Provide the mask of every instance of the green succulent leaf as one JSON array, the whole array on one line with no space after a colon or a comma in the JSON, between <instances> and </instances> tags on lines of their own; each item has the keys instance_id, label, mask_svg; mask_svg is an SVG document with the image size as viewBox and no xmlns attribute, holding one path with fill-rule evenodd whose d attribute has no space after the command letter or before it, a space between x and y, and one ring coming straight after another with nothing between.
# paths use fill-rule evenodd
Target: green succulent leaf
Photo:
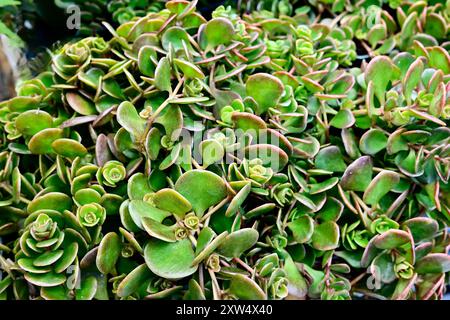
<instances>
[{"instance_id":1,"label":"green succulent leaf","mask_svg":"<svg viewBox=\"0 0 450 320\"><path fill-rule=\"evenodd\" d=\"M146 264L145 263L140 265L130 272L120 283L117 289L117 295L120 297L127 297L131 295L137 291L140 287L144 281L151 277L151 273Z\"/></svg>"},{"instance_id":2,"label":"green succulent leaf","mask_svg":"<svg viewBox=\"0 0 450 320\"><path fill-rule=\"evenodd\" d=\"M449 272L450 268L450 258L447 254L437 253L431 253L424 257L416 263L415 269L418 274L443 273Z\"/></svg>"},{"instance_id":3,"label":"green succulent leaf","mask_svg":"<svg viewBox=\"0 0 450 320\"><path fill-rule=\"evenodd\" d=\"M262 289L252 280L244 275L236 274L232 276L229 290L231 294L232 294L238 298L244 300L265 300L267 299L266 295Z\"/></svg>"},{"instance_id":4,"label":"green succulent leaf","mask_svg":"<svg viewBox=\"0 0 450 320\"><path fill-rule=\"evenodd\" d=\"M364 193L363 201L371 205L377 205L380 199L384 196L398 184L400 180L398 174L392 171L384 170L377 175L370 183L367 187Z\"/></svg>"},{"instance_id":5,"label":"green succulent leaf","mask_svg":"<svg viewBox=\"0 0 450 320\"><path fill-rule=\"evenodd\" d=\"M96 259L96 263L98 270L104 274L108 274L114 272L117 261L120 255L120 252L122 247L122 243L118 235L113 232L109 232L111 233L106 234L102 240L99 246Z\"/></svg>"},{"instance_id":6,"label":"green succulent leaf","mask_svg":"<svg viewBox=\"0 0 450 320\"><path fill-rule=\"evenodd\" d=\"M314 232L312 236L312 244L315 249L324 251L336 249L338 247L340 232L338 225L332 221L328 221L318 225L314 228Z\"/></svg>"},{"instance_id":7,"label":"green succulent leaf","mask_svg":"<svg viewBox=\"0 0 450 320\"><path fill-rule=\"evenodd\" d=\"M212 172L201 170L192 170L182 175L177 181L175 185L175 190L183 196L189 201L197 215L201 217L207 209L225 199L227 195L226 187L222 179Z\"/></svg>"},{"instance_id":8,"label":"green succulent leaf","mask_svg":"<svg viewBox=\"0 0 450 320\"><path fill-rule=\"evenodd\" d=\"M365 71L365 80L368 85L372 81L374 88L374 93L377 98L383 105L385 101L385 92L388 87L389 83L393 82L397 77L399 73L398 69L392 62L389 58L383 56L379 56L371 60L367 67Z\"/></svg>"},{"instance_id":9,"label":"green succulent leaf","mask_svg":"<svg viewBox=\"0 0 450 320\"><path fill-rule=\"evenodd\" d=\"M246 228L233 232L226 236L224 240L218 248L218 252L222 255L229 258L238 257L245 251L251 248L256 242L258 240L259 234L257 231L251 228Z\"/></svg>"},{"instance_id":10,"label":"green succulent leaf","mask_svg":"<svg viewBox=\"0 0 450 320\"><path fill-rule=\"evenodd\" d=\"M347 168L342 176L340 183L344 190L365 191L371 182L372 180L372 176L373 162L371 156L362 156L350 164Z\"/></svg>"},{"instance_id":11,"label":"green succulent leaf","mask_svg":"<svg viewBox=\"0 0 450 320\"><path fill-rule=\"evenodd\" d=\"M391 229L382 234L377 236L374 241L373 243L377 248L382 249L387 249L389 250L394 249L402 245L403 245L411 240L409 233L405 231L401 230Z\"/></svg>"},{"instance_id":12,"label":"green succulent leaf","mask_svg":"<svg viewBox=\"0 0 450 320\"><path fill-rule=\"evenodd\" d=\"M291 231L296 242L300 243L304 243L309 241L311 238L314 232L314 220L310 217L306 215L303 216L293 221L288 224L288 227Z\"/></svg>"},{"instance_id":13,"label":"green succulent leaf","mask_svg":"<svg viewBox=\"0 0 450 320\"><path fill-rule=\"evenodd\" d=\"M117 120L122 126L124 128L137 139L142 138L144 134L146 125L146 121L140 117L135 108L130 102L124 102L119 105L117 112Z\"/></svg>"},{"instance_id":14,"label":"green succulent leaf","mask_svg":"<svg viewBox=\"0 0 450 320\"><path fill-rule=\"evenodd\" d=\"M167 279L177 279L184 278L192 274L197 270L197 266L193 267L192 264L195 257L191 242L187 239L174 242L166 242L156 239L151 239L144 249L144 255L145 261L149 269L155 274Z\"/></svg>"},{"instance_id":15,"label":"green succulent leaf","mask_svg":"<svg viewBox=\"0 0 450 320\"><path fill-rule=\"evenodd\" d=\"M282 95L284 91L284 87L282 82L277 78L268 74L261 73L253 75L247 80L246 85L246 90L247 94L255 100L257 104L255 112L259 115L264 113L270 108L275 107Z\"/></svg>"}]
</instances>

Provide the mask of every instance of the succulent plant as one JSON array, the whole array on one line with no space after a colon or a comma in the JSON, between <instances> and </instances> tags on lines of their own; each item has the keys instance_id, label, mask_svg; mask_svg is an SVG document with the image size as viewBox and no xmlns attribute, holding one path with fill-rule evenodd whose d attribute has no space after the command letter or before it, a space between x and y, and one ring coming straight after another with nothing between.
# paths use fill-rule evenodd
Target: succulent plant
<instances>
[{"instance_id":1,"label":"succulent plant","mask_svg":"<svg viewBox=\"0 0 450 320\"><path fill-rule=\"evenodd\" d=\"M365 298L386 299L441 299L450 269L448 225L450 219L449 120L448 76L450 69L450 58L447 46L393 30L370 37L372 23L385 26L391 20L383 12L385 6L361 6L348 2L312 1L311 11L291 6L285 1L262 1L256 7L266 9L240 15L230 7L217 7L209 21L196 11L195 2L169 0L163 9L123 23L116 28L104 22L111 36L109 41L97 35L68 43L54 52L50 69L18 87L18 96L0 104L0 235L4 236L1 268L10 271L0 287L0 297L18 298L13 286L31 285L20 294L33 299L318 299L341 300ZM404 24L402 12L424 10L424 6L404 4L398 7L398 20ZM343 12L339 17L319 19L322 11ZM445 15L442 5L434 4L429 12ZM367 54L361 55L356 45L367 40ZM392 37L394 43L388 47L380 43Z\"/></svg>"}]
</instances>

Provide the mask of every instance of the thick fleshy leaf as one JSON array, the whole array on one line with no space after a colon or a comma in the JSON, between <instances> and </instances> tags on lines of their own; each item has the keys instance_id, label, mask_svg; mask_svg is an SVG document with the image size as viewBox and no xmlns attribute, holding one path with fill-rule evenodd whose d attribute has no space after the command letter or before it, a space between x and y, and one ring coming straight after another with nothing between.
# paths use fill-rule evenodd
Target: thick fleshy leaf
<instances>
[{"instance_id":1,"label":"thick fleshy leaf","mask_svg":"<svg viewBox=\"0 0 450 320\"><path fill-rule=\"evenodd\" d=\"M374 259L370 268L372 275L375 277L376 281L380 281L383 283L389 283L393 282L396 278L394 267L394 263L392 258L389 254L383 253Z\"/></svg>"},{"instance_id":2,"label":"thick fleshy leaf","mask_svg":"<svg viewBox=\"0 0 450 320\"><path fill-rule=\"evenodd\" d=\"M278 172L282 170L287 164L289 160L289 158L285 151L278 147L274 145L264 144L259 144L255 145L251 145L245 148L245 153L248 159L251 160L257 158L262 160L265 167L270 167L274 172Z\"/></svg>"},{"instance_id":3,"label":"thick fleshy leaf","mask_svg":"<svg viewBox=\"0 0 450 320\"><path fill-rule=\"evenodd\" d=\"M52 287L57 286L63 284L66 280L66 276L63 274L59 274L51 272L47 273L39 274L26 273L24 276L27 281L37 286L42 287Z\"/></svg>"},{"instance_id":4,"label":"thick fleshy leaf","mask_svg":"<svg viewBox=\"0 0 450 320\"><path fill-rule=\"evenodd\" d=\"M311 195L305 192L303 193L294 193L293 197L301 204L312 211L312 212L316 212L321 209L324 204L326 200L326 194L324 193L320 193L316 195Z\"/></svg>"},{"instance_id":5,"label":"thick fleshy leaf","mask_svg":"<svg viewBox=\"0 0 450 320\"><path fill-rule=\"evenodd\" d=\"M372 26L369 30L367 34L367 39L369 43L370 43L372 47L375 47L378 42L384 39L385 39L386 35L387 35L386 24L377 24Z\"/></svg>"},{"instance_id":6,"label":"thick fleshy leaf","mask_svg":"<svg viewBox=\"0 0 450 320\"><path fill-rule=\"evenodd\" d=\"M401 151L405 151L409 150L408 142L407 141L402 135L405 130L405 129L402 128L397 130L390 135L388 139L386 148L388 153L389 154L393 154L397 153Z\"/></svg>"},{"instance_id":7,"label":"thick fleshy leaf","mask_svg":"<svg viewBox=\"0 0 450 320\"><path fill-rule=\"evenodd\" d=\"M131 217L133 221L139 228L144 229L142 222L142 218L147 217L159 222L161 222L167 217L171 215L171 213L157 208L153 206L149 203L141 200L132 200L129 205L128 209Z\"/></svg>"},{"instance_id":8,"label":"thick fleshy leaf","mask_svg":"<svg viewBox=\"0 0 450 320\"><path fill-rule=\"evenodd\" d=\"M97 112L96 107L95 109L95 104L87 98L77 93L73 92L70 92L66 94L66 99L70 107L75 111L80 114L85 116L90 115L96 114Z\"/></svg>"},{"instance_id":9,"label":"thick fleshy leaf","mask_svg":"<svg viewBox=\"0 0 450 320\"><path fill-rule=\"evenodd\" d=\"M54 265L54 270L56 273L60 273L66 270L75 260L77 256L78 252L78 247L79 247L78 243L74 242L70 244L65 246L63 255L60 258Z\"/></svg>"},{"instance_id":10,"label":"thick fleshy leaf","mask_svg":"<svg viewBox=\"0 0 450 320\"><path fill-rule=\"evenodd\" d=\"M375 257L380 253L380 249L377 248L374 244L375 240L376 242L377 237L373 237L368 243L361 257L360 266L364 268L368 267Z\"/></svg>"},{"instance_id":11,"label":"thick fleshy leaf","mask_svg":"<svg viewBox=\"0 0 450 320\"><path fill-rule=\"evenodd\" d=\"M353 129L349 128L350 129L344 129L341 131L341 135L342 141L343 142L346 153L353 159L355 159L361 156Z\"/></svg>"},{"instance_id":12,"label":"thick fleshy leaf","mask_svg":"<svg viewBox=\"0 0 450 320\"><path fill-rule=\"evenodd\" d=\"M367 84L371 81L373 82L375 96L376 96L382 105L385 101L385 92L388 87L389 83L395 79L399 72L398 68L396 67L388 57L382 56L377 56L371 60L367 67L365 71L365 80Z\"/></svg>"},{"instance_id":13,"label":"thick fleshy leaf","mask_svg":"<svg viewBox=\"0 0 450 320\"><path fill-rule=\"evenodd\" d=\"M257 116L251 113L241 112L233 112L231 118L236 129L240 129L244 132L249 132L255 136L259 131L261 129L266 129L267 125L264 120ZM266 143L269 141L265 141Z\"/></svg>"},{"instance_id":14,"label":"thick fleshy leaf","mask_svg":"<svg viewBox=\"0 0 450 320\"><path fill-rule=\"evenodd\" d=\"M415 242L418 242L429 239L436 235L439 229L438 222L430 218L422 217L418 217L407 220L404 225L408 227L413 237Z\"/></svg>"},{"instance_id":15,"label":"thick fleshy leaf","mask_svg":"<svg viewBox=\"0 0 450 320\"><path fill-rule=\"evenodd\" d=\"M450 72L450 55L444 48L437 46L433 46L435 47L427 48L429 59L429 65L434 68L442 70L445 74L449 74Z\"/></svg>"},{"instance_id":16,"label":"thick fleshy leaf","mask_svg":"<svg viewBox=\"0 0 450 320\"><path fill-rule=\"evenodd\" d=\"M156 239L151 239L145 247L144 250L144 255L145 261L150 270L157 275L167 279L180 279L188 276L192 274L197 270L197 266L192 266L195 256L190 240L186 239L175 242L166 242Z\"/></svg>"},{"instance_id":17,"label":"thick fleshy leaf","mask_svg":"<svg viewBox=\"0 0 450 320\"><path fill-rule=\"evenodd\" d=\"M327 197L327 199L324 205L317 213L317 218L321 219L323 221L337 221L340 217L344 209L344 205L338 200L335 198L331 197Z\"/></svg>"},{"instance_id":18,"label":"thick fleshy leaf","mask_svg":"<svg viewBox=\"0 0 450 320\"><path fill-rule=\"evenodd\" d=\"M443 281L445 278L445 274L441 274L437 273L439 274L430 274L424 275L422 276L420 284L418 284L417 289L417 298L421 300L429 300L435 293L436 295L436 291L440 289Z\"/></svg>"},{"instance_id":19,"label":"thick fleshy leaf","mask_svg":"<svg viewBox=\"0 0 450 320\"><path fill-rule=\"evenodd\" d=\"M424 65L423 64L422 59L418 59L413 63L411 64L403 80L403 92L407 101L410 101L412 93L412 92L420 82L422 73L424 69Z\"/></svg>"},{"instance_id":20,"label":"thick fleshy leaf","mask_svg":"<svg viewBox=\"0 0 450 320\"><path fill-rule=\"evenodd\" d=\"M229 258L238 257L245 251L249 249L257 242L259 235L258 231L252 228L247 228L230 233L225 239L218 248L218 252L222 255Z\"/></svg>"},{"instance_id":21,"label":"thick fleshy leaf","mask_svg":"<svg viewBox=\"0 0 450 320\"><path fill-rule=\"evenodd\" d=\"M110 78L103 81L102 86L103 91L112 97L116 99L124 100L124 94L122 89L117 81L111 78Z\"/></svg>"},{"instance_id":22,"label":"thick fleshy leaf","mask_svg":"<svg viewBox=\"0 0 450 320\"><path fill-rule=\"evenodd\" d=\"M81 281L80 286L81 287L76 290L75 299L78 300L92 300L94 297L96 293L97 289L97 281L96 277L92 276L89 276Z\"/></svg>"},{"instance_id":23,"label":"thick fleshy leaf","mask_svg":"<svg viewBox=\"0 0 450 320\"><path fill-rule=\"evenodd\" d=\"M184 215L192 209L192 207L188 200L179 193L172 189L167 188L157 191L152 198L153 202L157 208L170 212L176 215L180 218L184 218Z\"/></svg>"},{"instance_id":24,"label":"thick fleshy leaf","mask_svg":"<svg viewBox=\"0 0 450 320\"><path fill-rule=\"evenodd\" d=\"M138 58L138 65L139 69L143 75L148 76L153 76L155 72L156 66L154 65L152 60L154 59L156 60L157 55L155 50L153 47L149 46L144 46L140 48Z\"/></svg>"},{"instance_id":25,"label":"thick fleshy leaf","mask_svg":"<svg viewBox=\"0 0 450 320\"><path fill-rule=\"evenodd\" d=\"M167 57L163 57L159 62L156 68L155 73L155 86L159 89L163 91L168 91L169 93L172 89L171 86L171 70L170 63Z\"/></svg>"},{"instance_id":26,"label":"thick fleshy leaf","mask_svg":"<svg viewBox=\"0 0 450 320\"><path fill-rule=\"evenodd\" d=\"M152 192L153 191L150 186L149 183L148 178L144 174L139 172L130 177L128 181L127 188L127 193L130 200L141 200L145 197L144 196Z\"/></svg>"},{"instance_id":27,"label":"thick fleshy leaf","mask_svg":"<svg viewBox=\"0 0 450 320\"><path fill-rule=\"evenodd\" d=\"M52 210L57 211L62 213L65 210L70 210L72 205L72 201L70 197L63 193L55 192L51 192L37 197L32 201L28 205L27 212L32 213L41 210Z\"/></svg>"},{"instance_id":28,"label":"thick fleshy leaf","mask_svg":"<svg viewBox=\"0 0 450 320\"><path fill-rule=\"evenodd\" d=\"M355 122L355 118L352 112L348 109L342 109L334 116L330 122L330 126L332 126L336 128L342 129L352 127Z\"/></svg>"},{"instance_id":29,"label":"thick fleshy leaf","mask_svg":"<svg viewBox=\"0 0 450 320\"><path fill-rule=\"evenodd\" d=\"M437 88L434 93L433 98L430 103L429 110L430 114L435 117L440 117L445 107L446 95L447 91L445 86L443 82L442 82L438 84Z\"/></svg>"},{"instance_id":30,"label":"thick fleshy leaf","mask_svg":"<svg viewBox=\"0 0 450 320\"><path fill-rule=\"evenodd\" d=\"M391 298L393 300L405 300L408 296L411 291L413 286L415 283L417 279L417 274L415 274L409 279L401 279L398 281L393 294Z\"/></svg>"},{"instance_id":31,"label":"thick fleshy leaf","mask_svg":"<svg viewBox=\"0 0 450 320\"><path fill-rule=\"evenodd\" d=\"M385 134L381 130L377 129L372 129L363 134L361 138L359 146L361 151L366 154L370 155L374 155L382 150L386 148L388 139Z\"/></svg>"},{"instance_id":32,"label":"thick fleshy leaf","mask_svg":"<svg viewBox=\"0 0 450 320\"><path fill-rule=\"evenodd\" d=\"M425 33L432 36L437 39L441 39L444 38L447 32L447 25L446 21L441 15L434 13L429 13L427 16L426 20L425 29Z\"/></svg>"},{"instance_id":33,"label":"thick fleshy leaf","mask_svg":"<svg viewBox=\"0 0 450 320\"><path fill-rule=\"evenodd\" d=\"M195 279L190 279L188 285L188 289L183 297L183 300L206 300L205 295L202 288L201 287Z\"/></svg>"},{"instance_id":34,"label":"thick fleshy leaf","mask_svg":"<svg viewBox=\"0 0 450 320\"><path fill-rule=\"evenodd\" d=\"M340 184L344 190L362 191L361 192L366 190L372 180L372 176L373 162L371 156L362 156L349 165L342 176Z\"/></svg>"},{"instance_id":35,"label":"thick fleshy leaf","mask_svg":"<svg viewBox=\"0 0 450 320\"><path fill-rule=\"evenodd\" d=\"M315 137L309 136L304 138L300 140L292 140L291 142L293 146L293 151L294 157L298 157L303 159L307 159L312 158L317 155L320 149L320 143Z\"/></svg>"},{"instance_id":36,"label":"thick fleshy leaf","mask_svg":"<svg viewBox=\"0 0 450 320\"><path fill-rule=\"evenodd\" d=\"M314 232L312 236L312 244L315 249L324 251L336 249L338 247L340 235L340 231L338 225L333 221L327 221L315 227Z\"/></svg>"},{"instance_id":37,"label":"thick fleshy leaf","mask_svg":"<svg viewBox=\"0 0 450 320\"><path fill-rule=\"evenodd\" d=\"M424 112L414 109L408 109L407 112L408 113L416 118L428 121L433 122L441 126L445 126L446 125L445 122L438 118L426 112Z\"/></svg>"},{"instance_id":38,"label":"thick fleshy leaf","mask_svg":"<svg viewBox=\"0 0 450 320\"><path fill-rule=\"evenodd\" d=\"M322 169L327 171L336 172L343 172L346 170L347 166L338 147L334 146L329 146L322 149L318 153L315 158L315 167L318 169Z\"/></svg>"},{"instance_id":39,"label":"thick fleshy leaf","mask_svg":"<svg viewBox=\"0 0 450 320\"><path fill-rule=\"evenodd\" d=\"M224 181L217 175L211 172L203 170L193 170L183 174L177 181L175 185L175 189L190 202L196 214L201 217L208 208L217 204L227 197L227 190Z\"/></svg>"},{"instance_id":40,"label":"thick fleshy leaf","mask_svg":"<svg viewBox=\"0 0 450 320\"><path fill-rule=\"evenodd\" d=\"M188 51L191 47L189 39L189 35L186 30L178 26L174 26L167 29L164 33L161 38L161 42L162 46L165 50L169 50L170 46L175 51L184 50L184 47L188 47Z\"/></svg>"},{"instance_id":41,"label":"thick fleshy leaf","mask_svg":"<svg viewBox=\"0 0 450 320\"><path fill-rule=\"evenodd\" d=\"M144 228L150 236L167 242L175 242L176 238L174 228L165 225L157 221L147 217L143 217L142 220L142 224Z\"/></svg>"},{"instance_id":42,"label":"thick fleshy leaf","mask_svg":"<svg viewBox=\"0 0 450 320\"><path fill-rule=\"evenodd\" d=\"M195 79L195 78L199 79L203 79L206 77L205 76L199 67L187 61L179 59L174 59L174 61L175 65L179 68L185 77L185 78L190 79Z\"/></svg>"},{"instance_id":43,"label":"thick fleshy leaf","mask_svg":"<svg viewBox=\"0 0 450 320\"><path fill-rule=\"evenodd\" d=\"M97 89L100 83L100 79L104 74L104 72L100 69L96 68L92 68L85 72L80 72L78 75L78 79L85 84L90 87L94 89Z\"/></svg>"},{"instance_id":44,"label":"thick fleshy leaf","mask_svg":"<svg viewBox=\"0 0 450 320\"><path fill-rule=\"evenodd\" d=\"M270 108L276 106L284 91L284 87L282 82L277 78L271 75L263 73L259 73L249 77L246 83L246 90L247 94L254 99L257 103L257 110L254 111L259 115L266 112Z\"/></svg>"},{"instance_id":45,"label":"thick fleshy leaf","mask_svg":"<svg viewBox=\"0 0 450 320\"><path fill-rule=\"evenodd\" d=\"M212 139L206 139L201 142L199 146L202 156L202 163L204 167L207 167L219 161L224 158L225 152L225 151L222 145L219 141Z\"/></svg>"},{"instance_id":46,"label":"thick fleshy leaf","mask_svg":"<svg viewBox=\"0 0 450 320\"><path fill-rule=\"evenodd\" d=\"M391 229L379 235L375 239L373 243L378 249L385 249L389 250L394 249L407 243L411 240L409 233L405 231L395 229Z\"/></svg>"},{"instance_id":47,"label":"thick fleshy leaf","mask_svg":"<svg viewBox=\"0 0 450 320\"><path fill-rule=\"evenodd\" d=\"M198 239L196 251L196 256L193 262L193 265L200 263L216 250L224 241L228 235L227 231L222 232L222 233L207 243L204 242L206 235L204 230L210 230L208 233L212 236L214 236L214 232L210 229L204 228L200 233ZM203 243L200 242L203 241Z\"/></svg>"},{"instance_id":48,"label":"thick fleshy leaf","mask_svg":"<svg viewBox=\"0 0 450 320\"><path fill-rule=\"evenodd\" d=\"M58 154L65 157L73 159L77 157L82 157L87 154L87 150L82 144L75 140L62 138L62 139L55 140L51 145L54 151Z\"/></svg>"},{"instance_id":49,"label":"thick fleshy leaf","mask_svg":"<svg viewBox=\"0 0 450 320\"><path fill-rule=\"evenodd\" d=\"M104 274L112 273L115 269L116 264L121 252L122 247L122 243L119 236L115 232L110 232L104 236L99 246L96 259L96 263L98 270Z\"/></svg>"},{"instance_id":50,"label":"thick fleshy leaf","mask_svg":"<svg viewBox=\"0 0 450 320\"><path fill-rule=\"evenodd\" d=\"M173 104L166 107L162 113L155 119L155 123L159 123L164 127L166 136L173 142L175 142L181 134L181 130L183 127L183 113L178 105Z\"/></svg>"},{"instance_id":51,"label":"thick fleshy leaf","mask_svg":"<svg viewBox=\"0 0 450 320\"><path fill-rule=\"evenodd\" d=\"M116 116L118 121L121 125L125 129L136 138L141 138L144 134L146 125L146 121L140 117L135 107L129 102L124 102L119 105Z\"/></svg>"},{"instance_id":52,"label":"thick fleshy leaf","mask_svg":"<svg viewBox=\"0 0 450 320\"><path fill-rule=\"evenodd\" d=\"M169 168L175 164L180 156L181 151L182 149L182 145L181 143L177 143L172 149L169 155L161 162L159 166L159 170L165 170Z\"/></svg>"},{"instance_id":53,"label":"thick fleshy leaf","mask_svg":"<svg viewBox=\"0 0 450 320\"><path fill-rule=\"evenodd\" d=\"M150 278L152 274L145 263L140 265L133 270L122 280L117 289L117 295L120 297L126 297L131 295L137 291L144 282Z\"/></svg>"},{"instance_id":54,"label":"thick fleshy leaf","mask_svg":"<svg viewBox=\"0 0 450 320\"><path fill-rule=\"evenodd\" d=\"M311 238L313 234L314 230L314 220L310 217L308 215L305 215L287 224L288 227L291 231L293 235L294 240L299 243L303 243L308 242Z\"/></svg>"},{"instance_id":55,"label":"thick fleshy leaf","mask_svg":"<svg viewBox=\"0 0 450 320\"><path fill-rule=\"evenodd\" d=\"M229 292L233 295L242 300L265 300L267 299L266 295L262 289L252 280L246 276L241 274L234 274L231 278Z\"/></svg>"},{"instance_id":56,"label":"thick fleshy leaf","mask_svg":"<svg viewBox=\"0 0 450 320\"><path fill-rule=\"evenodd\" d=\"M209 245L213 240L216 236L216 233L209 226L205 226L199 233L197 239L196 247L195 250L195 254L197 255Z\"/></svg>"},{"instance_id":57,"label":"thick fleshy leaf","mask_svg":"<svg viewBox=\"0 0 450 320\"><path fill-rule=\"evenodd\" d=\"M227 216L231 216L235 215L241 205L242 205L249 195L251 191L251 183L247 183L234 197L230 203L226 211L225 215Z\"/></svg>"},{"instance_id":58,"label":"thick fleshy leaf","mask_svg":"<svg viewBox=\"0 0 450 320\"><path fill-rule=\"evenodd\" d=\"M141 228L137 226L130 214L130 211L128 207L130 203L130 201L129 200L125 200L120 206L119 210L120 220L121 221L123 226L128 230L132 232L136 232L140 231ZM142 224L140 217L139 219L140 223Z\"/></svg>"},{"instance_id":59,"label":"thick fleshy leaf","mask_svg":"<svg viewBox=\"0 0 450 320\"><path fill-rule=\"evenodd\" d=\"M215 18L209 21L205 26L204 31L203 31L207 47L207 49L212 49L220 45L225 45L229 44L232 40L235 32L233 26L229 20L224 18Z\"/></svg>"},{"instance_id":60,"label":"thick fleshy leaf","mask_svg":"<svg viewBox=\"0 0 450 320\"><path fill-rule=\"evenodd\" d=\"M19 97L14 97L10 100L8 101L7 106L8 104L8 109L12 112L22 112L31 110L35 110L37 109L39 105L40 97L39 97L17 96Z\"/></svg>"},{"instance_id":61,"label":"thick fleshy leaf","mask_svg":"<svg viewBox=\"0 0 450 320\"><path fill-rule=\"evenodd\" d=\"M396 172L385 170L383 170L371 181L369 185L366 189L363 196L363 201L368 204L375 205L379 202L381 198L389 192L398 184L400 180L399 176Z\"/></svg>"},{"instance_id":62,"label":"thick fleshy leaf","mask_svg":"<svg viewBox=\"0 0 450 320\"><path fill-rule=\"evenodd\" d=\"M16 119L15 122L16 129L22 134L26 136L32 136L42 130L53 127L53 120L52 116L48 113L44 111L38 110L30 110L20 114Z\"/></svg>"},{"instance_id":63,"label":"thick fleshy leaf","mask_svg":"<svg viewBox=\"0 0 450 320\"><path fill-rule=\"evenodd\" d=\"M286 136L279 132L279 131L269 128L265 129L261 129L257 130L258 134L257 139L257 143L260 144L268 144L275 145L279 147L289 155L293 153L293 147L291 143L286 137ZM267 125L266 124L263 120L265 126ZM233 118L234 116L236 114L233 114Z\"/></svg>"},{"instance_id":64,"label":"thick fleshy leaf","mask_svg":"<svg viewBox=\"0 0 450 320\"><path fill-rule=\"evenodd\" d=\"M431 242L424 242L421 244L416 246L415 251L415 258L417 261L419 260L428 254L432 251L433 245Z\"/></svg>"},{"instance_id":65,"label":"thick fleshy leaf","mask_svg":"<svg viewBox=\"0 0 450 320\"><path fill-rule=\"evenodd\" d=\"M439 273L446 273L450 271L450 257L448 254L440 253L431 253L421 259L416 263L415 270L418 274Z\"/></svg>"},{"instance_id":66,"label":"thick fleshy leaf","mask_svg":"<svg viewBox=\"0 0 450 320\"><path fill-rule=\"evenodd\" d=\"M68 290L63 285L59 285L57 286L49 287L45 287L41 288L40 293L41 296L46 300L70 300L70 296Z\"/></svg>"},{"instance_id":67,"label":"thick fleshy leaf","mask_svg":"<svg viewBox=\"0 0 450 320\"><path fill-rule=\"evenodd\" d=\"M158 128L154 127L149 131L149 132L146 138L145 145L146 151L148 156L150 160L156 160L158 156L162 146L161 145L161 139L162 137L161 132Z\"/></svg>"},{"instance_id":68,"label":"thick fleshy leaf","mask_svg":"<svg viewBox=\"0 0 450 320\"><path fill-rule=\"evenodd\" d=\"M297 267L291 256L287 256L285 259L284 268L283 268L286 273L286 277L288 281L288 286L289 298L296 299L296 300L300 299L304 299L308 291L308 285L305 279Z\"/></svg>"},{"instance_id":69,"label":"thick fleshy leaf","mask_svg":"<svg viewBox=\"0 0 450 320\"><path fill-rule=\"evenodd\" d=\"M52 143L56 140L63 138L63 130L58 128L48 128L40 131L32 137L28 143L28 147L32 154L42 154L53 153Z\"/></svg>"},{"instance_id":70,"label":"thick fleshy leaf","mask_svg":"<svg viewBox=\"0 0 450 320\"><path fill-rule=\"evenodd\" d=\"M330 92L328 93L331 95L344 95L348 93L353 87L355 83L355 78L353 75L349 74L342 74L344 75L338 77L337 79L332 82L332 88Z\"/></svg>"},{"instance_id":71,"label":"thick fleshy leaf","mask_svg":"<svg viewBox=\"0 0 450 320\"><path fill-rule=\"evenodd\" d=\"M52 270L52 266L51 265L47 266L38 266L34 265L34 259L30 258L22 258L18 260L17 259L17 263L20 268L25 271L30 273L39 274L47 273L51 271Z\"/></svg>"},{"instance_id":72,"label":"thick fleshy leaf","mask_svg":"<svg viewBox=\"0 0 450 320\"><path fill-rule=\"evenodd\" d=\"M322 182L309 185L309 193L312 195L318 194L326 191L331 189L336 185L338 184L340 178L334 177L331 178L326 180Z\"/></svg>"}]
</instances>

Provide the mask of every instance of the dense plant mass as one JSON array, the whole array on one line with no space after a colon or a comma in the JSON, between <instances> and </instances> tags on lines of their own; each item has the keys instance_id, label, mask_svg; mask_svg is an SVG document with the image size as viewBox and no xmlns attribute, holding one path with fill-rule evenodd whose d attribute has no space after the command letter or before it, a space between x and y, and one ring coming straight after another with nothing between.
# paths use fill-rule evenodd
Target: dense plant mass
<instances>
[{"instance_id":1,"label":"dense plant mass","mask_svg":"<svg viewBox=\"0 0 450 320\"><path fill-rule=\"evenodd\" d=\"M450 61L448 36L450 1L311 1L307 6L288 1L248 1L245 8L217 7L209 21L196 11L196 1L171 0L162 9L121 22L121 9L113 10L122 24L116 28L103 23L112 36L105 38L94 36L66 44L53 53L50 69L18 86L17 97L0 104L0 267L4 272L0 284L0 297L4 299L400 299L440 299L445 292L450 268L448 224L450 220L450 128Z\"/></svg>"}]
</instances>

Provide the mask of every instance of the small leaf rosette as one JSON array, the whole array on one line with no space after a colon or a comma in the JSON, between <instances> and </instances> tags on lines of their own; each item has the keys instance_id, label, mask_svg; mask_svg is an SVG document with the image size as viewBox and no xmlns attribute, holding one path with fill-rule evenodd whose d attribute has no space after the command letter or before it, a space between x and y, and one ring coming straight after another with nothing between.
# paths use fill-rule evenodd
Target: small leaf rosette
<instances>
[{"instance_id":1,"label":"small leaf rosette","mask_svg":"<svg viewBox=\"0 0 450 320\"><path fill-rule=\"evenodd\" d=\"M65 272L69 266L73 263L77 256L78 250L78 243L75 241L71 241L70 237L66 237L65 232L58 227L58 223L45 213L38 213L36 219L28 225L27 230L24 232L19 241L20 245L20 250L16 256L18 265L25 271L25 279L32 284L43 287L51 287L63 284L67 278Z\"/></svg>"},{"instance_id":2,"label":"small leaf rosette","mask_svg":"<svg viewBox=\"0 0 450 320\"><path fill-rule=\"evenodd\" d=\"M115 187L117 183L118 183L126 178L126 170L122 163L118 161L109 161L101 168L100 168L97 174L97 180L102 184L109 187Z\"/></svg>"}]
</instances>

